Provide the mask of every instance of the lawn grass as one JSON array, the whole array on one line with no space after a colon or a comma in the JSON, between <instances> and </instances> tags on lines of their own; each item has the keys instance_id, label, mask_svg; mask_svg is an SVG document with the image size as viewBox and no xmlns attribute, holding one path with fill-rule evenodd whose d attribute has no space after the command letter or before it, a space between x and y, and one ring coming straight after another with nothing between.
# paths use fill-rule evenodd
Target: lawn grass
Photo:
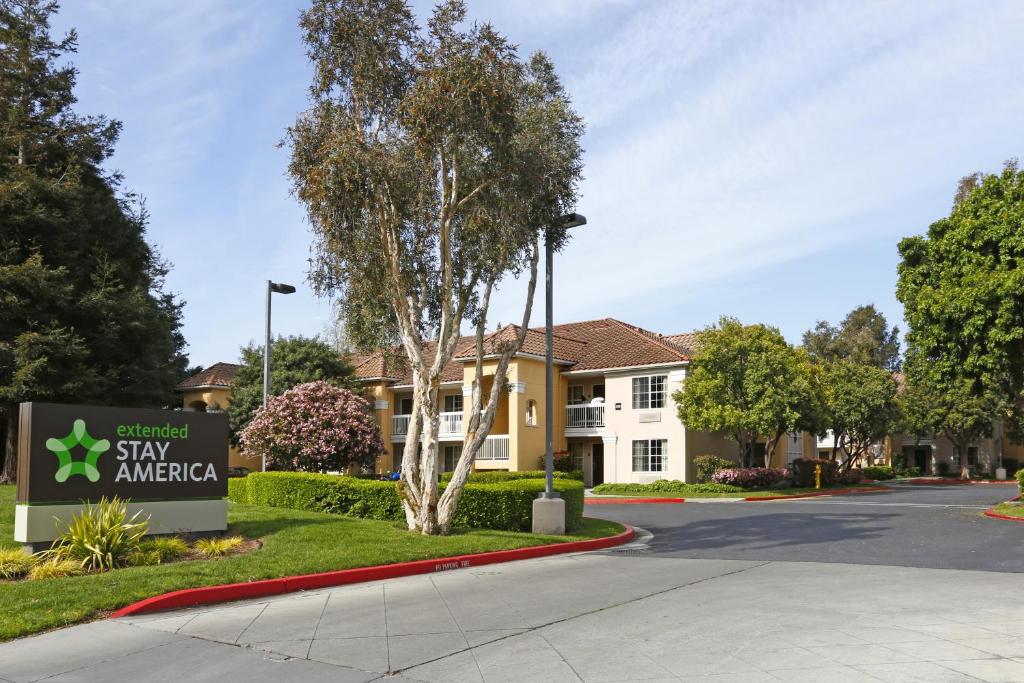
<instances>
[{"instance_id":1,"label":"lawn grass","mask_svg":"<svg viewBox=\"0 0 1024 683\"><path fill-rule=\"evenodd\" d=\"M547 543L608 536L623 530L618 523L586 518L584 528L569 536L536 536L528 533L484 530L463 531L444 537L428 537L408 532L396 523L269 507L229 504L229 533L264 541L263 549L221 559L119 569L99 574L39 581L0 582L0 641L96 618L132 602L174 590L392 563L539 545ZM14 486L0 486L0 545L16 546L13 540Z\"/></svg>"},{"instance_id":2,"label":"lawn grass","mask_svg":"<svg viewBox=\"0 0 1024 683\"><path fill-rule=\"evenodd\" d=\"M761 490L754 490L731 493L719 493L693 492L684 489L672 492L661 491L624 493L604 493L595 495L603 497L642 498L736 498L765 497L819 492L826 493L832 490L878 486L877 484L863 483L863 484L816 488L788 488Z\"/></svg>"},{"instance_id":3,"label":"lawn grass","mask_svg":"<svg viewBox=\"0 0 1024 683\"><path fill-rule=\"evenodd\" d=\"M1024 518L1024 503L1017 501L1010 501L997 504L993 511L999 514L1012 517Z\"/></svg>"}]
</instances>

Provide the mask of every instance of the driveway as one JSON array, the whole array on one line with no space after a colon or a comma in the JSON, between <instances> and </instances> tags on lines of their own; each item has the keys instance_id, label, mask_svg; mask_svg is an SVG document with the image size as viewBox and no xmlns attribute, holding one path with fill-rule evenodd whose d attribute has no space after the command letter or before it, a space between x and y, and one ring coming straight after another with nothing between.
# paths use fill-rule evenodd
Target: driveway
<instances>
[{"instance_id":1,"label":"driveway","mask_svg":"<svg viewBox=\"0 0 1024 683\"><path fill-rule=\"evenodd\" d=\"M984 518L982 511L1017 494L1015 485L972 485L926 486L893 485L896 492L747 503L690 503L675 505L602 506L600 516L641 526L653 532L652 553L665 557L841 563L1014 572L1024 572L1024 525Z\"/></svg>"},{"instance_id":2,"label":"driveway","mask_svg":"<svg viewBox=\"0 0 1024 683\"><path fill-rule=\"evenodd\" d=\"M1011 497L1002 489L910 490L867 501L864 497L809 501L602 507L597 513L649 525L655 536L613 551L546 558L89 624L0 645L0 679L15 681L166 681L181 677L192 682L309 680L524 681L1024 681L1024 618L1019 609L1021 577L1009 569L1015 550L1000 551L988 562L996 571L932 568L897 547L917 532L955 552L1024 544L1024 525L982 519L970 505ZM944 563L940 553L924 553L931 564ZM966 531L975 537L968 543L953 537ZM826 525L825 533L809 533L807 528ZM855 546L870 563L856 561Z\"/></svg>"}]
</instances>

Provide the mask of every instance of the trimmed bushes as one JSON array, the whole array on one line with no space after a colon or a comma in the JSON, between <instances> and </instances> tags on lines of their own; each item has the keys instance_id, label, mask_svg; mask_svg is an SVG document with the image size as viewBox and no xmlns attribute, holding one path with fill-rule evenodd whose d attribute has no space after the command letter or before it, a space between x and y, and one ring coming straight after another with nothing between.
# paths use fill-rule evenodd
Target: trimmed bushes
<instances>
[{"instance_id":1,"label":"trimmed bushes","mask_svg":"<svg viewBox=\"0 0 1024 683\"><path fill-rule=\"evenodd\" d=\"M229 485L229 499L236 502L347 515L356 517L395 521L404 520L404 513L395 482L359 479L352 477L325 474L290 472L252 473L240 481L246 483ZM486 482L468 482L464 488L453 522L454 526L522 531L530 531L533 501L546 485L542 479L531 478ZM566 501L566 523L568 530L582 526L583 498L583 483L567 478L555 478L554 487Z\"/></svg>"},{"instance_id":2,"label":"trimmed bushes","mask_svg":"<svg viewBox=\"0 0 1024 683\"><path fill-rule=\"evenodd\" d=\"M893 469L887 466L870 466L864 468L861 470L865 478L878 481L893 479L895 476Z\"/></svg>"},{"instance_id":3,"label":"trimmed bushes","mask_svg":"<svg viewBox=\"0 0 1024 683\"><path fill-rule=\"evenodd\" d=\"M467 481L473 483L494 483L526 479L545 479L545 471L538 471L479 471L470 473ZM568 472L555 471L553 473L553 479L569 479L583 481L583 472L579 470ZM453 476L451 472L441 473L439 479L442 484L449 482Z\"/></svg>"},{"instance_id":4,"label":"trimmed bushes","mask_svg":"<svg viewBox=\"0 0 1024 683\"><path fill-rule=\"evenodd\" d=\"M724 469L729 469L735 467L736 463L732 461L713 455L702 455L694 458L693 460L696 470L696 478L698 483L707 483L712 481L712 476L718 471Z\"/></svg>"},{"instance_id":5,"label":"trimmed bushes","mask_svg":"<svg viewBox=\"0 0 1024 683\"><path fill-rule=\"evenodd\" d=\"M825 459L813 459L797 458L790 464L794 486L803 488L815 486L815 469L817 465L821 465L821 486L831 486L838 483L839 473L839 462Z\"/></svg>"},{"instance_id":6,"label":"trimmed bushes","mask_svg":"<svg viewBox=\"0 0 1024 683\"><path fill-rule=\"evenodd\" d=\"M245 478L246 484L245 490L246 502L250 504L348 515L358 517L382 520L396 520L405 519L395 482L371 480L328 474L293 472L263 472L251 474Z\"/></svg>"},{"instance_id":7,"label":"trimmed bushes","mask_svg":"<svg viewBox=\"0 0 1024 683\"><path fill-rule=\"evenodd\" d=\"M594 488L593 492L599 494L645 494L654 492L659 493L677 493L681 495L701 493L705 494L718 493L737 493L744 492L741 488L724 484L706 483L687 484L678 480L659 480L648 484L626 483L605 483Z\"/></svg>"},{"instance_id":8,"label":"trimmed bushes","mask_svg":"<svg viewBox=\"0 0 1024 683\"><path fill-rule=\"evenodd\" d=\"M844 472L841 472L838 477L838 483L845 485L856 485L862 483L864 480L864 475L863 470L854 468L852 468Z\"/></svg>"},{"instance_id":9,"label":"trimmed bushes","mask_svg":"<svg viewBox=\"0 0 1024 683\"><path fill-rule=\"evenodd\" d=\"M1016 478L1018 482L1019 489L1024 495L1024 469L1021 469L1016 472Z\"/></svg>"},{"instance_id":10,"label":"trimmed bushes","mask_svg":"<svg viewBox=\"0 0 1024 683\"><path fill-rule=\"evenodd\" d=\"M730 468L717 471L712 476L713 483L739 487L743 489L769 489L786 478L786 471L778 468Z\"/></svg>"},{"instance_id":11,"label":"trimmed bushes","mask_svg":"<svg viewBox=\"0 0 1024 683\"><path fill-rule=\"evenodd\" d=\"M228 479L228 499L239 504L248 504L247 482L248 476L244 477L233 477Z\"/></svg>"},{"instance_id":12,"label":"trimmed bushes","mask_svg":"<svg viewBox=\"0 0 1024 683\"><path fill-rule=\"evenodd\" d=\"M532 508L534 499L545 489L545 481L537 479L522 479L496 483L467 483L460 499L453 522L456 527L486 528L519 531L529 531L532 527ZM554 479L553 487L565 501L566 519L566 528L570 530L582 527L584 488L582 483L571 479Z\"/></svg>"}]
</instances>

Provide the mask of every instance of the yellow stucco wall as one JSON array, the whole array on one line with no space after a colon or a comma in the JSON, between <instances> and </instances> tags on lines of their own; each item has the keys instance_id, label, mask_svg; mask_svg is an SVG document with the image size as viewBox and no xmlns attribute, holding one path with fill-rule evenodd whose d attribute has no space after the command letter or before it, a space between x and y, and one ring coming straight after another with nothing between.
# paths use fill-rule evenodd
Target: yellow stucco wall
<instances>
[{"instance_id":1,"label":"yellow stucco wall","mask_svg":"<svg viewBox=\"0 0 1024 683\"><path fill-rule=\"evenodd\" d=\"M226 409L230 402L230 389L217 387L215 388L205 388L182 392L182 406L185 411L200 409L206 410L221 409ZM246 457L235 446L229 446L228 461L229 467L245 467L252 471L261 470L261 463L259 459Z\"/></svg>"}]
</instances>

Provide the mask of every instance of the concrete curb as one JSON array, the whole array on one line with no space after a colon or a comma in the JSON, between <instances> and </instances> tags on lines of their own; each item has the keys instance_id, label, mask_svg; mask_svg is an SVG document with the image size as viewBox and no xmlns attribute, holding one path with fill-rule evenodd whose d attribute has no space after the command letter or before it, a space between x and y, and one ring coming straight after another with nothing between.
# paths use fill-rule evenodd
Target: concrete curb
<instances>
[{"instance_id":1,"label":"concrete curb","mask_svg":"<svg viewBox=\"0 0 1024 683\"><path fill-rule=\"evenodd\" d=\"M1005 515L995 512L995 508L993 507L984 511L984 515L991 518L1015 522L1024 523L1024 517L1016 517ZM1005 502L1012 502L1020 500L1021 496L1019 495Z\"/></svg>"},{"instance_id":2,"label":"concrete curb","mask_svg":"<svg viewBox=\"0 0 1024 683\"><path fill-rule=\"evenodd\" d=\"M746 502L754 502L778 500L808 498L841 495L868 493L890 493L895 490L890 487L857 487L841 489L834 489L825 491L786 495L759 497L750 497L741 499Z\"/></svg>"},{"instance_id":3,"label":"concrete curb","mask_svg":"<svg viewBox=\"0 0 1024 683\"><path fill-rule=\"evenodd\" d=\"M263 597L293 592L407 576L425 574L503 562L536 558L554 555L605 549L628 542L636 536L633 527L624 524L625 530L614 536L523 548L359 568L216 586L210 586L174 591L135 602L114 612L112 618L206 604L211 604Z\"/></svg>"},{"instance_id":4,"label":"concrete curb","mask_svg":"<svg viewBox=\"0 0 1024 683\"><path fill-rule=\"evenodd\" d=\"M685 498L598 498L595 497L591 498L585 498L584 505L617 504L658 504L671 503L680 504L685 502Z\"/></svg>"}]
</instances>

